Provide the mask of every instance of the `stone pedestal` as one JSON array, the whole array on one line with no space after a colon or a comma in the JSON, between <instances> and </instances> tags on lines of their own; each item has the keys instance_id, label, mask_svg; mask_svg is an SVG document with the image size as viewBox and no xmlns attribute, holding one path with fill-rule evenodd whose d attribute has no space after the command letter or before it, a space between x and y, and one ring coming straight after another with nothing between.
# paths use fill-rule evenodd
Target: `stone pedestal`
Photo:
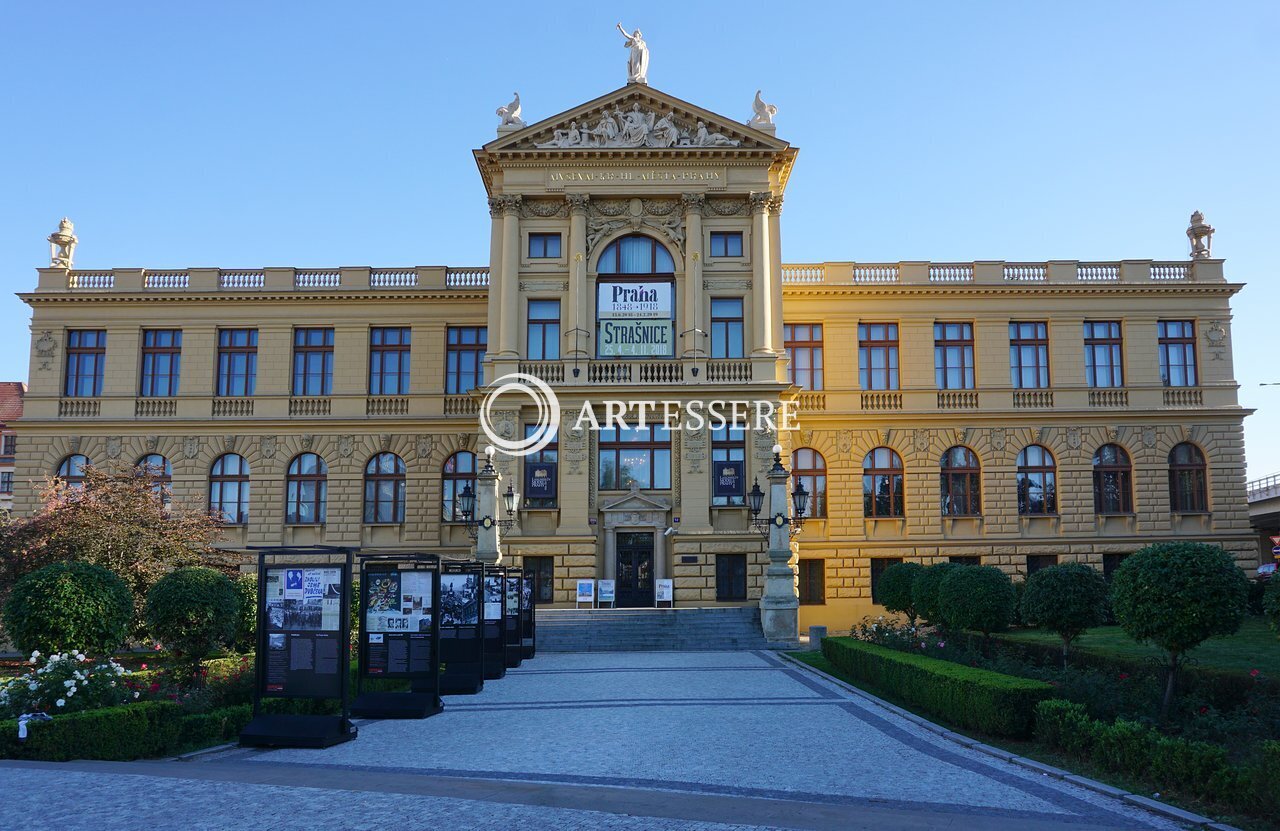
<instances>
[{"instance_id":1,"label":"stone pedestal","mask_svg":"<svg viewBox=\"0 0 1280 831\"><path fill-rule=\"evenodd\" d=\"M762 630L767 640L775 642L797 641L798 637L798 609L799 603L795 582L795 574L789 563L792 555L788 520L789 504L787 484L789 477L775 452L774 464L768 475L770 486L769 510L771 517L768 554L769 562L766 572L765 586L760 602Z\"/></svg>"},{"instance_id":2,"label":"stone pedestal","mask_svg":"<svg viewBox=\"0 0 1280 831\"><path fill-rule=\"evenodd\" d=\"M476 559L488 566L497 566L501 561L500 530L496 520L500 476L492 463L492 455L490 455L485 465L477 475L477 486L475 516L480 520L476 540ZM487 452L492 453L492 447Z\"/></svg>"}]
</instances>

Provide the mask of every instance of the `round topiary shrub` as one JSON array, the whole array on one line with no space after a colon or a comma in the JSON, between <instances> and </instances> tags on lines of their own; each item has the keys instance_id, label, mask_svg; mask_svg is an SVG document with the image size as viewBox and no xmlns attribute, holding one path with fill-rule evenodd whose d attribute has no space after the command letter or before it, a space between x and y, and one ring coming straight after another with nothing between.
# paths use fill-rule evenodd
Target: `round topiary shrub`
<instances>
[{"instance_id":1,"label":"round topiary shrub","mask_svg":"<svg viewBox=\"0 0 1280 831\"><path fill-rule=\"evenodd\" d=\"M906 615L913 624L918 616L913 595L913 585L918 576L925 571L925 567L915 562L903 562L890 565L879 577L877 593L881 604L889 611Z\"/></svg>"},{"instance_id":2,"label":"round topiary shrub","mask_svg":"<svg viewBox=\"0 0 1280 831\"><path fill-rule=\"evenodd\" d=\"M256 575L240 574L234 581L239 601L239 612L233 648L242 653L253 651L256 645L258 589Z\"/></svg>"},{"instance_id":3,"label":"round topiary shrub","mask_svg":"<svg viewBox=\"0 0 1280 831\"><path fill-rule=\"evenodd\" d=\"M1147 546L1125 559L1112 577L1112 605L1118 623L1133 640L1152 643L1168 655L1168 671L1162 712L1167 713L1174 696L1177 673L1188 652L1210 637L1231 635L1238 630L1247 612L1248 580L1229 554L1220 547L1203 543L1171 542Z\"/></svg>"},{"instance_id":4,"label":"round topiary shrub","mask_svg":"<svg viewBox=\"0 0 1280 831\"><path fill-rule=\"evenodd\" d=\"M939 602L939 593L942 582L947 573L962 566L947 562L941 562L925 567L916 577L912 584L912 599L916 614L933 626L944 626L949 624L944 618Z\"/></svg>"},{"instance_id":5,"label":"round topiary shrub","mask_svg":"<svg viewBox=\"0 0 1280 831\"><path fill-rule=\"evenodd\" d=\"M1272 627L1280 637L1280 577L1273 576L1269 581L1263 599L1263 612Z\"/></svg>"},{"instance_id":6,"label":"round topiary shrub","mask_svg":"<svg viewBox=\"0 0 1280 831\"><path fill-rule=\"evenodd\" d=\"M978 631L986 637L992 632L1007 629L1014 611L1016 596L1011 578L995 566L961 566L947 572L941 583L938 595L938 601L942 615L948 625L956 628Z\"/></svg>"},{"instance_id":7,"label":"round topiary shrub","mask_svg":"<svg viewBox=\"0 0 1280 831\"><path fill-rule=\"evenodd\" d=\"M1070 643L1085 631L1104 623L1108 590L1106 581L1097 569L1082 563L1066 563L1041 569L1026 580L1020 603L1021 618L1028 624L1042 627L1058 635L1062 640L1062 657L1065 666Z\"/></svg>"},{"instance_id":8,"label":"round topiary shrub","mask_svg":"<svg viewBox=\"0 0 1280 831\"><path fill-rule=\"evenodd\" d=\"M126 583L113 572L100 566L78 561L69 561L49 565L25 576L16 582L4 609L4 626L9 639L23 654L38 650L46 654L77 650L94 655L109 656L124 644L129 634L134 608L133 596Z\"/></svg>"},{"instance_id":9,"label":"round topiary shrub","mask_svg":"<svg viewBox=\"0 0 1280 831\"><path fill-rule=\"evenodd\" d=\"M197 665L205 657L221 647L230 645L236 636L241 610L240 596L234 583L226 576L212 569L201 567L184 567L167 574L152 587L146 598L144 617L150 634L176 657L188 664Z\"/></svg>"}]
</instances>

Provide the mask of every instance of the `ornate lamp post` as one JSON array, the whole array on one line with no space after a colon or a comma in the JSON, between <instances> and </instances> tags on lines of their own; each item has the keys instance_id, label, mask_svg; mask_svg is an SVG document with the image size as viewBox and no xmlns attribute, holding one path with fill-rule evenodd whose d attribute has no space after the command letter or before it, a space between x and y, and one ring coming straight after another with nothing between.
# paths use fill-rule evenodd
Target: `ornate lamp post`
<instances>
[{"instance_id":1,"label":"ornate lamp post","mask_svg":"<svg viewBox=\"0 0 1280 831\"><path fill-rule=\"evenodd\" d=\"M519 525L516 510L519 496L510 484L503 496L505 518L496 519L499 475L493 464L496 449L490 445L486 450L486 463L477 475L477 494L468 483L458 497L459 509L469 534L476 542L476 559L488 565L497 565L501 557L500 546L500 532Z\"/></svg>"},{"instance_id":2,"label":"ornate lamp post","mask_svg":"<svg viewBox=\"0 0 1280 831\"><path fill-rule=\"evenodd\" d=\"M760 602L762 627L767 640L789 642L798 639L798 598L795 582L795 573L790 565L791 553L791 539L802 528L810 494L798 483L791 500L794 514L788 516L787 486L790 475L781 462L781 446L775 444L773 465L767 474L769 485L769 510L773 512L772 519L761 521L759 515L763 508L763 493L756 482L750 495L753 527L767 529L769 564L766 571L765 587Z\"/></svg>"}]
</instances>

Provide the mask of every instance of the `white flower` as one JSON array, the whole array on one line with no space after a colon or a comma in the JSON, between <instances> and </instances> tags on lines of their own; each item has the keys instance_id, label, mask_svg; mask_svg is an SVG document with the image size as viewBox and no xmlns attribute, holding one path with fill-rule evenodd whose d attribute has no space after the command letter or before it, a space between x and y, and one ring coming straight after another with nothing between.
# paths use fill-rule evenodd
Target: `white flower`
<instances>
[{"instance_id":1,"label":"white flower","mask_svg":"<svg viewBox=\"0 0 1280 831\"><path fill-rule=\"evenodd\" d=\"M140 693L136 690L133 694L133 698L135 699L139 698Z\"/></svg>"},{"instance_id":2,"label":"white flower","mask_svg":"<svg viewBox=\"0 0 1280 831\"><path fill-rule=\"evenodd\" d=\"M28 683L28 689L31 691L36 691L40 685L34 682Z\"/></svg>"},{"instance_id":3,"label":"white flower","mask_svg":"<svg viewBox=\"0 0 1280 831\"><path fill-rule=\"evenodd\" d=\"M114 681L112 681L108 683L110 683L110 687L116 687L116 682Z\"/></svg>"},{"instance_id":4,"label":"white flower","mask_svg":"<svg viewBox=\"0 0 1280 831\"><path fill-rule=\"evenodd\" d=\"M75 657L77 661L81 661L82 662L87 660L85 655L82 653L76 653Z\"/></svg>"},{"instance_id":5,"label":"white flower","mask_svg":"<svg viewBox=\"0 0 1280 831\"><path fill-rule=\"evenodd\" d=\"M60 698L55 702L57 707L64 707L66 703L65 699Z\"/></svg>"},{"instance_id":6,"label":"white flower","mask_svg":"<svg viewBox=\"0 0 1280 831\"><path fill-rule=\"evenodd\" d=\"M64 683L64 687L68 687L69 688L75 685L73 680L68 680L63 682Z\"/></svg>"},{"instance_id":7,"label":"white flower","mask_svg":"<svg viewBox=\"0 0 1280 831\"><path fill-rule=\"evenodd\" d=\"M39 650L33 650L30 657L33 661L38 658L42 655Z\"/></svg>"},{"instance_id":8,"label":"white flower","mask_svg":"<svg viewBox=\"0 0 1280 831\"><path fill-rule=\"evenodd\" d=\"M72 687L66 694L68 698L73 696L76 692L76 688Z\"/></svg>"}]
</instances>

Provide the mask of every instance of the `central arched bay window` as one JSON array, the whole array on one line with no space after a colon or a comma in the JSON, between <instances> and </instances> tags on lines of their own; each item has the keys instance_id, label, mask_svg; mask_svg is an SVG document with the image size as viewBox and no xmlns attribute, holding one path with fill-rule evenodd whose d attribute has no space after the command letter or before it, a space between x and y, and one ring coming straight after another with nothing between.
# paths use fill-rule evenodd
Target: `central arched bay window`
<instances>
[{"instance_id":1,"label":"central arched bay window","mask_svg":"<svg viewBox=\"0 0 1280 831\"><path fill-rule=\"evenodd\" d=\"M473 496L476 492L477 460L475 454L468 451L457 451L446 460L442 470L442 516L445 522L462 522L465 518L461 511L461 502L459 498L465 489L469 487Z\"/></svg>"},{"instance_id":2,"label":"central arched bay window","mask_svg":"<svg viewBox=\"0 0 1280 831\"><path fill-rule=\"evenodd\" d=\"M286 479L286 524L323 524L326 520L327 494L327 465L321 457L314 453L304 453L297 456L289 463Z\"/></svg>"},{"instance_id":3,"label":"central arched bay window","mask_svg":"<svg viewBox=\"0 0 1280 831\"><path fill-rule=\"evenodd\" d=\"M1047 449L1039 445L1029 445L1020 452L1017 459L1017 487L1018 509L1020 515L1052 515L1057 513L1056 492L1056 464L1052 453Z\"/></svg>"},{"instance_id":4,"label":"central arched bay window","mask_svg":"<svg viewBox=\"0 0 1280 831\"><path fill-rule=\"evenodd\" d=\"M868 518L896 518L904 516L904 470L901 457L889 447L877 447L864 456L863 467L864 516Z\"/></svg>"},{"instance_id":5,"label":"central arched bay window","mask_svg":"<svg viewBox=\"0 0 1280 831\"><path fill-rule=\"evenodd\" d=\"M246 460L237 454L225 454L214 461L210 473L210 511L225 523L233 525L242 525L247 522L249 511L250 468Z\"/></svg>"},{"instance_id":6,"label":"central arched bay window","mask_svg":"<svg viewBox=\"0 0 1280 831\"><path fill-rule=\"evenodd\" d=\"M1101 515L1128 514L1133 512L1132 486L1132 469L1130 459L1126 451L1118 445L1106 444L1099 448L1093 458L1093 482L1095 513Z\"/></svg>"},{"instance_id":7,"label":"central arched bay window","mask_svg":"<svg viewBox=\"0 0 1280 831\"><path fill-rule=\"evenodd\" d=\"M954 446L945 451L940 461L941 511L944 516L979 516L981 512L980 463L972 450L963 446Z\"/></svg>"},{"instance_id":8,"label":"central arched bay window","mask_svg":"<svg viewBox=\"0 0 1280 831\"><path fill-rule=\"evenodd\" d=\"M364 523L369 524L403 524L405 517L406 485L406 465L396 453L382 452L370 459L365 468L364 483Z\"/></svg>"},{"instance_id":9,"label":"central arched bay window","mask_svg":"<svg viewBox=\"0 0 1280 831\"><path fill-rule=\"evenodd\" d=\"M673 358L675 354L675 323L674 260L667 248L653 238L642 234L633 234L615 240L604 249L597 261L597 355L602 358Z\"/></svg>"}]
</instances>

